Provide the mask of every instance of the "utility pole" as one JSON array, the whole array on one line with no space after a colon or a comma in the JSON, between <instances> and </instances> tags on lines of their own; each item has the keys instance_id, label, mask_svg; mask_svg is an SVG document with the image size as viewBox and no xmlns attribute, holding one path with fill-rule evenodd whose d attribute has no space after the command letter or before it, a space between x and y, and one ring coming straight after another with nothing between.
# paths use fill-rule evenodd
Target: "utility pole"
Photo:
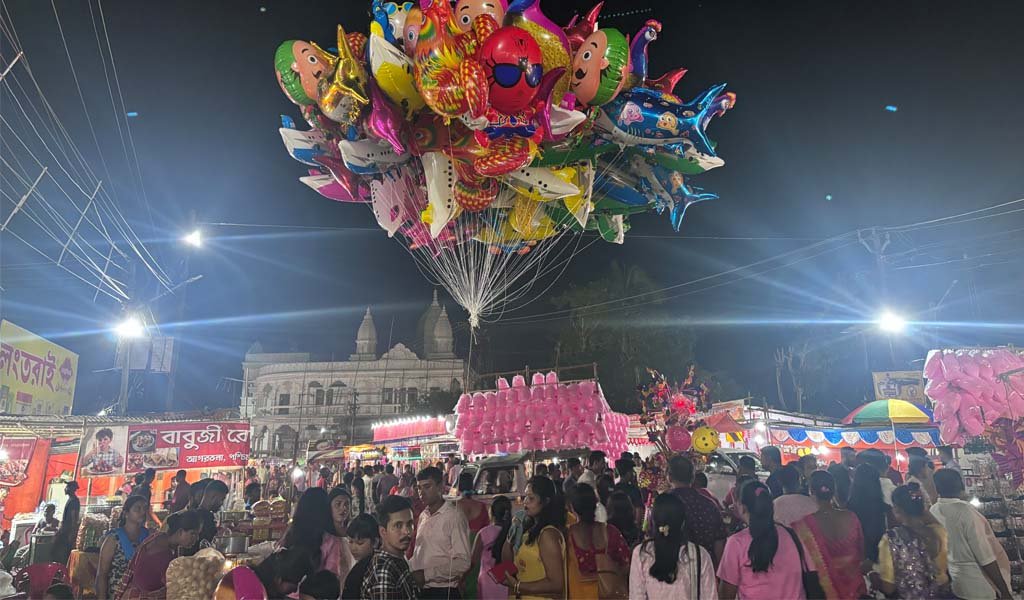
<instances>
[{"instance_id":1,"label":"utility pole","mask_svg":"<svg viewBox=\"0 0 1024 600\"><path fill-rule=\"evenodd\" d=\"M190 244L186 244L185 253L183 260L183 275L181 280L187 284L181 286L176 295L175 322L179 327L184 320L188 282L190 278L190 259L195 248ZM176 375L181 354L181 340L179 335L174 341L165 399L165 408L166 412L172 412L175 406L174 399L176 384ZM188 216L188 227L186 231L191 232L195 231L197 226L197 214L195 210L191 209Z\"/></svg>"},{"instance_id":2,"label":"utility pole","mask_svg":"<svg viewBox=\"0 0 1024 600\"><path fill-rule=\"evenodd\" d=\"M885 261L885 252L891 241L890 235L887 231L881 233L876 226L868 230L858 230L858 241L875 257L879 289L879 296L884 304L888 304L889 298L886 276ZM890 361L890 368L894 369L897 367L894 347L891 334L887 341L889 347Z\"/></svg>"},{"instance_id":3,"label":"utility pole","mask_svg":"<svg viewBox=\"0 0 1024 600\"><path fill-rule=\"evenodd\" d=\"M129 335L118 335L118 352L121 357L120 385L117 406L117 412L119 416L127 416L128 399L130 391L131 357L134 339ZM130 299L124 303L124 313L125 317L131 317L133 305L138 293L138 288L136 264L135 260L129 260L127 267L128 275L128 290Z\"/></svg>"}]
</instances>

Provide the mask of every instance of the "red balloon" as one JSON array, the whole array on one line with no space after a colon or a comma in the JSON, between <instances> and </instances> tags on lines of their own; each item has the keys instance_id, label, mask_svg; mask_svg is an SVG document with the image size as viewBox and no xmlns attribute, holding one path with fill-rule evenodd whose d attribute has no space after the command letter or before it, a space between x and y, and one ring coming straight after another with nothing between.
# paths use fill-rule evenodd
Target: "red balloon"
<instances>
[{"instance_id":1,"label":"red balloon","mask_svg":"<svg viewBox=\"0 0 1024 600\"><path fill-rule=\"evenodd\" d=\"M675 426L668 429L666 433L666 442L670 450L677 452L683 452L689 449L691 445L691 436L689 431L685 427Z\"/></svg>"},{"instance_id":2,"label":"red balloon","mask_svg":"<svg viewBox=\"0 0 1024 600\"><path fill-rule=\"evenodd\" d=\"M542 63L543 58L540 47L531 35L524 30L514 26L507 26L499 29L490 35L479 49L477 59L483 66L489 87L488 97L491 107L500 113L507 115L518 113L527 108L534 99L543 74Z\"/></svg>"}]
</instances>

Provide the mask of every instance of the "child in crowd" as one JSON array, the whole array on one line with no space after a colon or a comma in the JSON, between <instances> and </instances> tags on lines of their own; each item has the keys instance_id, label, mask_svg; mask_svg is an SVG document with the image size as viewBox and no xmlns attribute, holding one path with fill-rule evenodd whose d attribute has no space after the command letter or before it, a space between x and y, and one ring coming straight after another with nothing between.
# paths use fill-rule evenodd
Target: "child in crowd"
<instances>
[{"instance_id":1,"label":"child in crowd","mask_svg":"<svg viewBox=\"0 0 1024 600\"><path fill-rule=\"evenodd\" d=\"M341 596L343 600L358 600L361 596L362 583L367 571L370 560L380 541L379 528L376 519L367 514L361 514L351 521L348 527L349 547L355 561L345 580Z\"/></svg>"}]
</instances>

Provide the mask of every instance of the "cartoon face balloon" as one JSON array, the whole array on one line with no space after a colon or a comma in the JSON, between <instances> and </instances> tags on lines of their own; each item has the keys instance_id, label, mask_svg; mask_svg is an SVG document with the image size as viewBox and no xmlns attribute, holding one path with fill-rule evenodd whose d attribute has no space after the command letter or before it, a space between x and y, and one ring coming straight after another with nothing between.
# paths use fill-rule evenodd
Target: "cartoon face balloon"
<instances>
[{"instance_id":1,"label":"cartoon face balloon","mask_svg":"<svg viewBox=\"0 0 1024 600\"><path fill-rule=\"evenodd\" d=\"M498 24L501 24L504 18L505 10L505 0L458 0L455 7L454 16L455 24L461 32L471 31L473 22L478 15L487 14L492 16Z\"/></svg>"},{"instance_id":2,"label":"cartoon face balloon","mask_svg":"<svg viewBox=\"0 0 1024 600\"><path fill-rule=\"evenodd\" d=\"M414 54L419 35L420 30L423 23L423 14L421 10L418 6L414 6L407 12L402 32L402 42L404 51L411 56Z\"/></svg>"},{"instance_id":3,"label":"cartoon face balloon","mask_svg":"<svg viewBox=\"0 0 1024 600\"><path fill-rule=\"evenodd\" d=\"M517 113L525 109L534 99L543 74L541 50L535 39L524 30L513 26L501 28L488 37L480 49L478 56L487 77L489 88L489 100L492 107L499 112L507 115Z\"/></svg>"},{"instance_id":4,"label":"cartoon face balloon","mask_svg":"<svg viewBox=\"0 0 1024 600\"><path fill-rule=\"evenodd\" d=\"M279 45L275 53L275 69L278 81L282 89L291 101L300 106L313 105L317 101L319 80L330 77L334 70L334 57L311 43L298 40L287 40Z\"/></svg>"},{"instance_id":5,"label":"cartoon face balloon","mask_svg":"<svg viewBox=\"0 0 1024 600\"><path fill-rule=\"evenodd\" d=\"M627 38L616 29L600 29L588 36L576 53L571 66L569 87L582 105L599 106L610 101L619 93L626 79L629 67L629 46Z\"/></svg>"}]
</instances>

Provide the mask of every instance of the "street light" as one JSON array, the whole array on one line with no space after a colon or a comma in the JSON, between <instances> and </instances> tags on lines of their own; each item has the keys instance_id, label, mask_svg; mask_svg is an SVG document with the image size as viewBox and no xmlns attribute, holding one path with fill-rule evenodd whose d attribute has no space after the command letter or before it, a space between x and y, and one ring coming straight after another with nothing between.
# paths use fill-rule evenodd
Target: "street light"
<instances>
[{"instance_id":1,"label":"street light","mask_svg":"<svg viewBox=\"0 0 1024 600\"><path fill-rule=\"evenodd\" d=\"M185 243L189 245L197 248L201 247L203 242L201 230L196 229L182 238Z\"/></svg>"},{"instance_id":2,"label":"street light","mask_svg":"<svg viewBox=\"0 0 1024 600\"><path fill-rule=\"evenodd\" d=\"M886 310L880 315L876 321L876 325L884 332L892 334L897 334L901 333L906 329L907 323L903 317L888 310Z\"/></svg>"},{"instance_id":3,"label":"street light","mask_svg":"<svg viewBox=\"0 0 1024 600\"><path fill-rule=\"evenodd\" d=\"M139 317L133 315L127 317L113 328L119 339L136 339L144 337L146 333L145 325Z\"/></svg>"},{"instance_id":4,"label":"street light","mask_svg":"<svg viewBox=\"0 0 1024 600\"><path fill-rule=\"evenodd\" d=\"M120 391L118 397L117 410L119 415L123 416L127 414L128 395L129 395L130 364L133 341L145 337L147 333L144 322L137 315L129 314L119 323L113 329L118 338L118 348L121 359Z\"/></svg>"}]
</instances>

